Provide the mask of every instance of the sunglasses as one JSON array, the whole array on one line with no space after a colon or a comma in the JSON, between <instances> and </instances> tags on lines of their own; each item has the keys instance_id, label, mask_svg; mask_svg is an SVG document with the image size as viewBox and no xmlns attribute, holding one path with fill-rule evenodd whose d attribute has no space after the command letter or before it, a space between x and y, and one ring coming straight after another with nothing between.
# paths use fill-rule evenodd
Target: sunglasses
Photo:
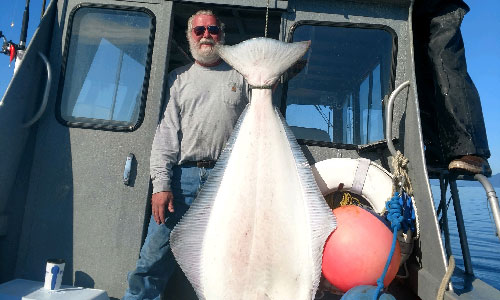
<instances>
[{"instance_id":1,"label":"sunglasses","mask_svg":"<svg viewBox=\"0 0 500 300\"><path fill-rule=\"evenodd\" d=\"M215 25L211 25L206 27L204 26L197 26L193 28L193 31L196 36L200 36L204 34L205 30L208 30L209 34L214 35L215 35L219 34L220 30L221 29L217 26Z\"/></svg>"}]
</instances>

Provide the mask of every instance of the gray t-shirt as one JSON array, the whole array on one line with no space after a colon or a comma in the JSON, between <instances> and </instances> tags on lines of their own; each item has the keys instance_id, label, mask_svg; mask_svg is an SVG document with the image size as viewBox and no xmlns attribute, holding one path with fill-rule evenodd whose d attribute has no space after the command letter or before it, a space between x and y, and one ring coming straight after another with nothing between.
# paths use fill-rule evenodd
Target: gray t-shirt
<instances>
[{"instance_id":1,"label":"gray t-shirt","mask_svg":"<svg viewBox=\"0 0 500 300\"><path fill-rule=\"evenodd\" d=\"M204 67L194 63L173 70L169 75L168 82L170 95L163 119L157 128L152 147L150 162L150 169L153 186L153 193L171 190L170 184L172 173L172 166L190 161L209 160L216 160L219 156L232 132L238 118L248 103L248 92L247 85L242 76L224 62L214 67Z\"/></svg>"}]
</instances>

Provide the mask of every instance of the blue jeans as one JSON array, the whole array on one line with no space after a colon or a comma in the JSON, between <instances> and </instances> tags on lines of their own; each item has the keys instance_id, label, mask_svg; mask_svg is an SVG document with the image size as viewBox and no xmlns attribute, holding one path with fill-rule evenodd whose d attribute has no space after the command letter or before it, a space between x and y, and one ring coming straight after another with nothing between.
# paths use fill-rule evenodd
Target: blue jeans
<instances>
[{"instance_id":1,"label":"blue jeans","mask_svg":"<svg viewBox=\"0 0 500 300\"><path fill-rule=\"evenodd\" d=\"M195 166L174 166L171 184L172 191L174 198L174 213L167 212L165 223L159 226L151 215L146 239L140 253L140 257L137 262L136 269L128 274L128 280L129 286L122 300L139 300L137 299L159 300L162 293L177 265L174 257L171 251L169 240L171 231L187 210L196 197L201 188L207 179L212 169L210 168L199 168Z\"/></svg>"}]
</instances>

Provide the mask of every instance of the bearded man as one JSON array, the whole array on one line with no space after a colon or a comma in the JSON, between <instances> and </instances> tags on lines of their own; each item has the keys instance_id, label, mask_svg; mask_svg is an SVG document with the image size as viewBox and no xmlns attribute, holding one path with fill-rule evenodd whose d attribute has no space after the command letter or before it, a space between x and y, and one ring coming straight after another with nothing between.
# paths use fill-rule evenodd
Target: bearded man
<instances>
[{"instance_id":1,"label":"bearded man","mask_svg":"<svg viewBox=\"0 0 500 300\"><path fill-rule=\"evenodd\" d=\"M242 76L220 59L214 46L222 44L224 40L224 26L211 11L203 10L196 13L189 19L186 35L189 42L190 50L195 62L173 70L169 75L168 82L170 94L164 115L157 129L153 143L150 162L151 176L153 185L152 206L152 213L145 242L142 248L135 270L129 273L128 280L129 286L123 299L159 299L177 265L171 251L169 242L170 232L187 210L206 180L225 145L241 113L248 103L247 85Z\"/></svg>"}]
</instances>

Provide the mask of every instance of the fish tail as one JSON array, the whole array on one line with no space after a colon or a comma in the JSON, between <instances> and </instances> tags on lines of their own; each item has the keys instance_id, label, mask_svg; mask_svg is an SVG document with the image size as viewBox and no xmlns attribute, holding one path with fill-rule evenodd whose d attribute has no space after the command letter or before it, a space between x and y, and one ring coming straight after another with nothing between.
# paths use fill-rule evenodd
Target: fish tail
<instances>
[{"instance_id":1,"label":"fish tail","mask_svg":"<svg viewBox=\"0 0 500 300\"><path fill-rule=\"evenodd\" d=\"M276 82L280 75L297 62L306 52L310 45L310 41L287 43L268 38L255 38L243 42L233 46L218 46L217 49L220 56L224 60L236 70L241 73L250 85L262 87L271 86Z\"/></svg>"}]
</instances>

